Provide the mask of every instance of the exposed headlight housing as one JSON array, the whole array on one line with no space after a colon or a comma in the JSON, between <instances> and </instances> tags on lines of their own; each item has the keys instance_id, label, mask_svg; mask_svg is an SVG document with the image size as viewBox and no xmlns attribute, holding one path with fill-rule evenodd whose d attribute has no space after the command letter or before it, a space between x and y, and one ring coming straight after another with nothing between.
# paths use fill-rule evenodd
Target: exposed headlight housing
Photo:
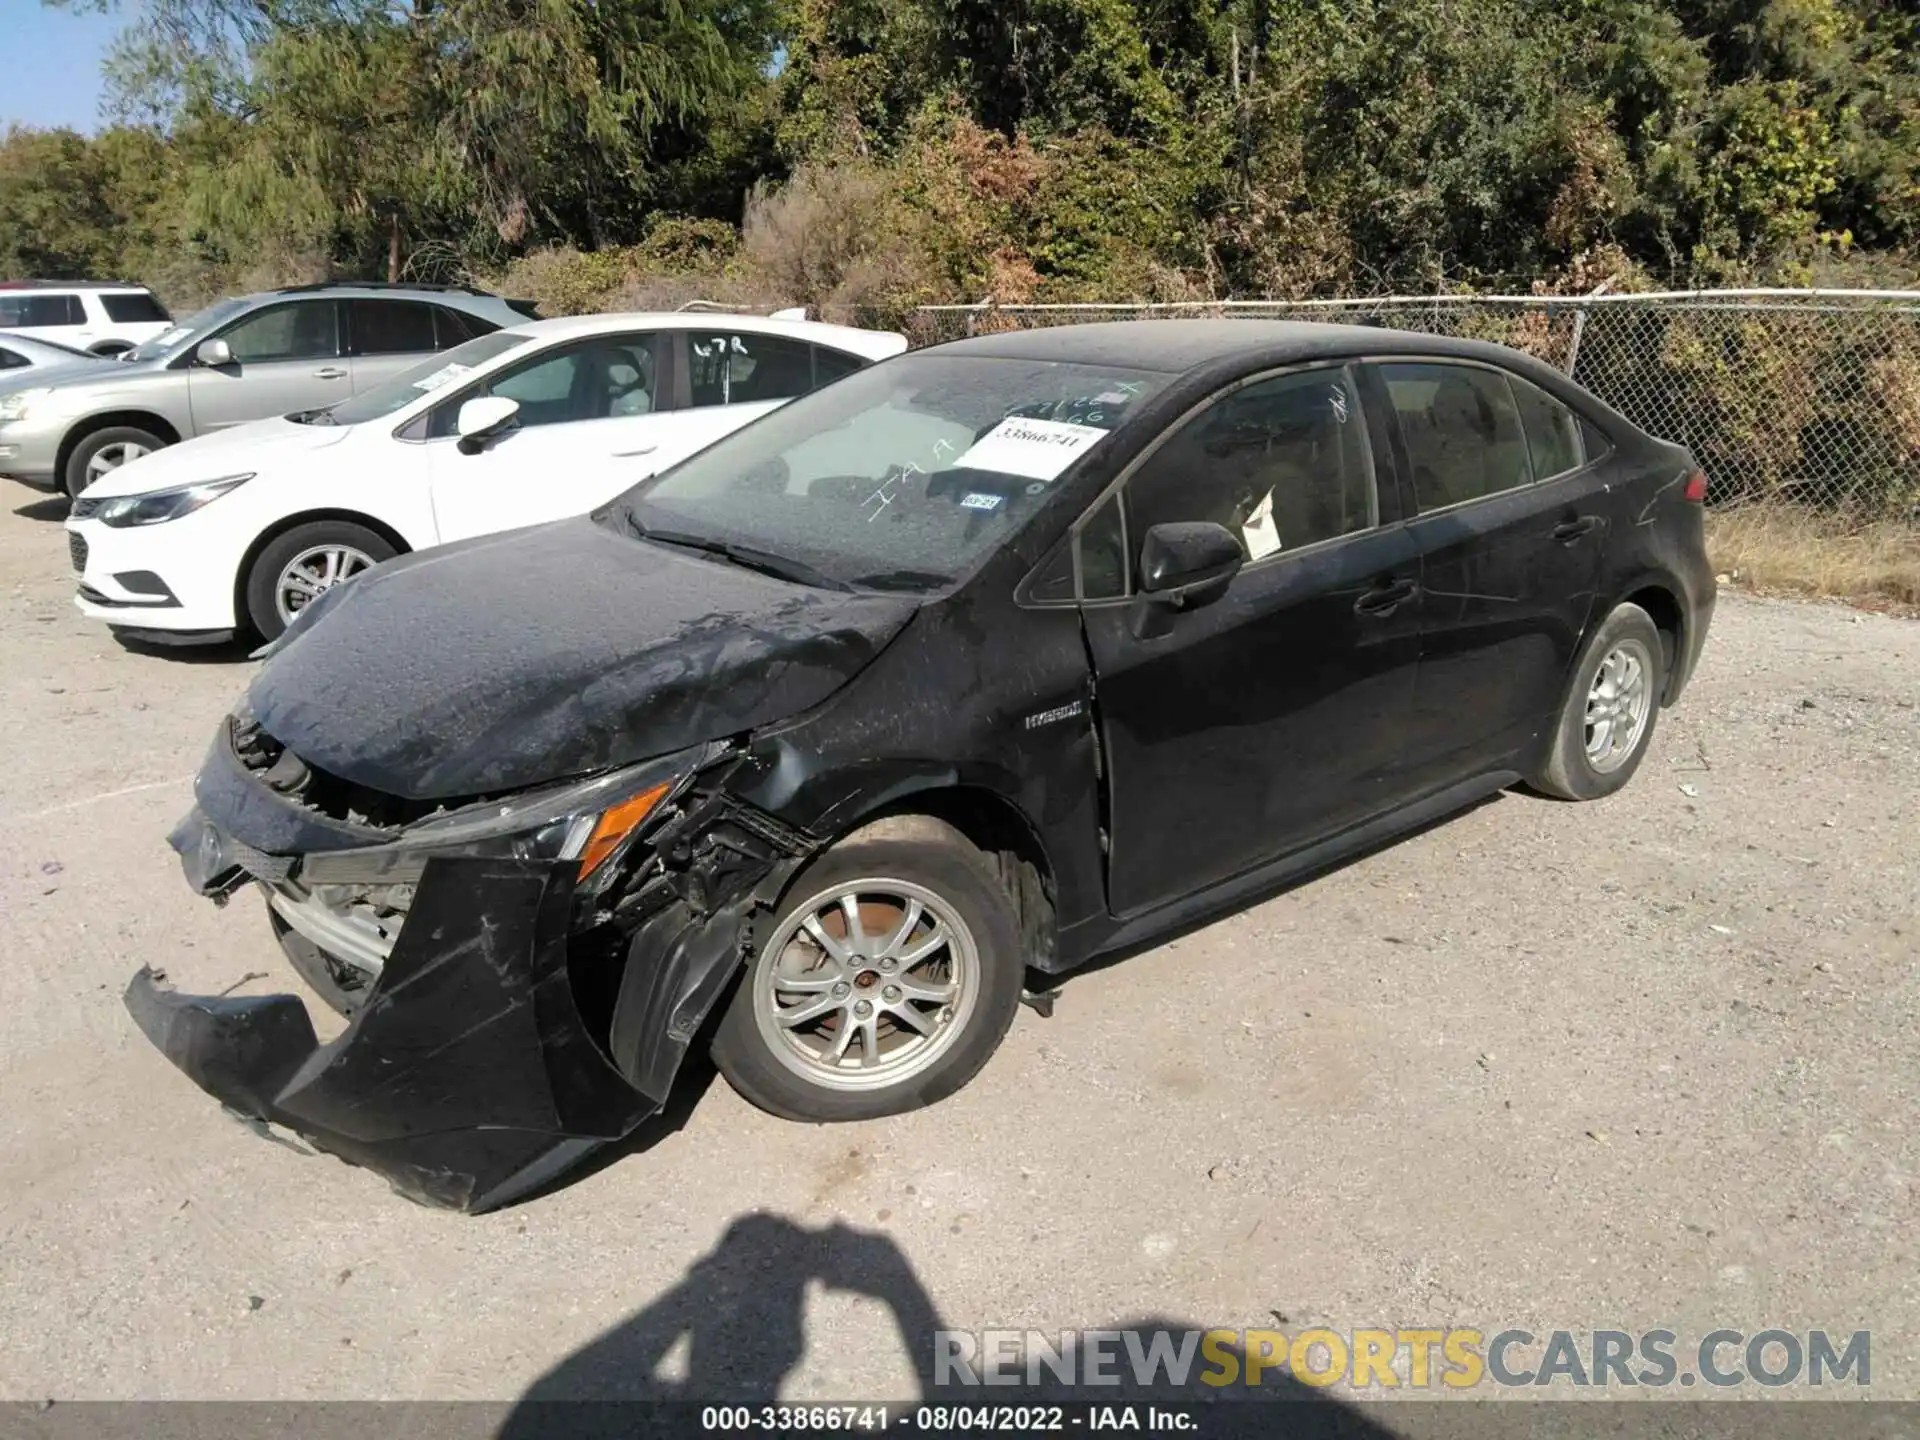
<instances>
[{"instance_id":1,"label":"exposed headlight housing","mask_svg":"<svg viewBox=\"0 0 1920 1440\"><path fill-rule=\"evenodd\" d=\"M53 393L52 387L36 387L0 395L0 423L19 421L28 418L30 411Z\"/></svg>"},{"instance_id":2,"label":"exposed headlight housing","mask_svg":"<svg viewBox=\"0 0 1920 1440\"><path fill-rule=\"evenodd\" d=\"M253 471L139 494L109 498L101 501L92 516L105 525L120 528L157 524L178 519L201 508L252 478Z\"/></svg>"},{"instance_id":3,"label":"exposed headlight housing","mask_svg":"<svg viewBox=\"0 0 1920 1440\"><path fill-rule=\"evenodd\" d=\"M309 885L340 883L407 883L417 879L431 856L446 855L578 862L578 891L592 894L604 885L616 868L604 863L625 845L694 769L700 750L694 748L586 780L535 791L503 801L474 806L416 823L390 844L362 849L314 853L302 859L298 879Z\"/></svg>"}]
</instances>

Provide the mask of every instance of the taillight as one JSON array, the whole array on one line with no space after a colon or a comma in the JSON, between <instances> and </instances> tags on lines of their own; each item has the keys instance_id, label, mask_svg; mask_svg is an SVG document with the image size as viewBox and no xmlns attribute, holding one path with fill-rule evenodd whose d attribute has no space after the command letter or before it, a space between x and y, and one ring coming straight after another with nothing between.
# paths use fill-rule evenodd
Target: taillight
<instances>
[{"instance_id":1,"label":"taillight","mask_svg":"<svg viewBox=\"0 0 1920 1440\"><path fill-rule=\"evenodd\" d=\"M1684 482L1683 495L1684 500L1691 503L1704 503L1707 497L1708 481L1704 471L1697 469L1687 475Z\"/></svg>"}]
</instances>

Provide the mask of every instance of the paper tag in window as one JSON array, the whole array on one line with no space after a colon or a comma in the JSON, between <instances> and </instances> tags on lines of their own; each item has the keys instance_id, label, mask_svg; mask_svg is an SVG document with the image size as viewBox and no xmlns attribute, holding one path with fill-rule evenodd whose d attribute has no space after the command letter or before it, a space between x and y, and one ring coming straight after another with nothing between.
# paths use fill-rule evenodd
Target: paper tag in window
<instances>
[{"instance_id":1,"label":"paper tag in window","mask_svg":"<svg viewBox=\"0 0 1920 1440\"><path fill-rule=\"evenodd\" d=\"M450 363L413 383L413 387L424 392L429 392L449 385L466 373L471 367L458 363Z\"/></svg>"},{"instance_id":2,"label":"paper tag in window","mask_svg":"<svg viewBox=\"0 0 1920 1440\"><path fill-rule=\"evenodd\" d=\"M1272 514L1273 493L1269 491L1241 526L1241 536L1250 560L1257 560L1282 548L1282 544Z\"/></svg>"},{"instance_id":3,"label":"paper tag in window","mask_svg":"<svg viewBox=\"0 0 1920 1440\"><path fill-rule=\"evenodd\" d=\"M1109 432L1103 429L1064 422L1016 417L1003 420L954 461L953 468L972 468L1020 476L1050 482Z\"/></svg>"}]
</instances>

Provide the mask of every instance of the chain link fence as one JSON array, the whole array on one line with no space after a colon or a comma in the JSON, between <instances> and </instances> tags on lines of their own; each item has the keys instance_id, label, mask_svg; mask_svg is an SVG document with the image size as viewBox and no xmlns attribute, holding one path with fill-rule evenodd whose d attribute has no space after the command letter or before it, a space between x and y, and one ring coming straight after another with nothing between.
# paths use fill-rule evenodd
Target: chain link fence
<instances>
[{"instance_id":1,"label":"chain link fence","mask_svg":"<svg viewBox=\"0 0 1920 1440\"><path fill-rule=\"evenodd\" d=\"M1650 433L1687 445L1709 473L1711 502L1720 506L1782 501L1845 525L1897 520L1920 528L1920 292L1746 290L1645 295L1389 297L1351 300L1150 305L995 305L923 307L910 323L916 345L1033 326L1144 318L1207 317L1308 320L1378 326L1492 341L1525 351L1564 371Z\"/></svg>"}]
</instances>

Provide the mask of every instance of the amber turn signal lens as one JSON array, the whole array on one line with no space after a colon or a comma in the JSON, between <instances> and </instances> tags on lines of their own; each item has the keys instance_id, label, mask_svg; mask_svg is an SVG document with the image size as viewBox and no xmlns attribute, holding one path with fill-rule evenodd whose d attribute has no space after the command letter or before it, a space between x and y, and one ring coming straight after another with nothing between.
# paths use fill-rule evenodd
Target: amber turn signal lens
<instances>
[{"instance_id":1,"label":"amber turn signal lens","mask_svg":"<svg viewBox=\"0 0 1920 1440\"><path fill-rule=\"evenodd\" d=\"M646 817L671 788L671 782L663 782L608 809L602 813L580 857L579 876L583 880L595 870Z\"/></svg>"}]
</instances>

